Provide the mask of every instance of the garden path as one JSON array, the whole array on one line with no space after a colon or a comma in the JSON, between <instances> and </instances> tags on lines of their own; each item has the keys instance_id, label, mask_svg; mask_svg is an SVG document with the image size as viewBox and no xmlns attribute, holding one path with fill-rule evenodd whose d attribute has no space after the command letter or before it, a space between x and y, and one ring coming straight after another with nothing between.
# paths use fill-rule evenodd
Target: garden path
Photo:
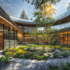
<instances>
[{"instance_id":1,"label":"garden path","mask_svg":"<svg viewBox=\"0 0 70 70\"><path fill-rule=\"evenodd\" d=\"M4 56L2 55L3 51L4 50L0 50L0 57Z\"/></svg>"},{"instance_id":2,"label":"garden path","mask_svg":"<svg viewBox=\"0 0 70 70\"><path fill-rule=\"evenodd\" d=\"M47 65L56 65L60 66L61 63L65 63L70 62L70 55L69 57L56 59L49 59L45 61L43 60L39 60L41 61L37 60L25 59L13 58L10 60L14 63L9 64L9 65L2 69L0 70L47 70L45 69L49 66Z\"/></svg>"}]
</instances>

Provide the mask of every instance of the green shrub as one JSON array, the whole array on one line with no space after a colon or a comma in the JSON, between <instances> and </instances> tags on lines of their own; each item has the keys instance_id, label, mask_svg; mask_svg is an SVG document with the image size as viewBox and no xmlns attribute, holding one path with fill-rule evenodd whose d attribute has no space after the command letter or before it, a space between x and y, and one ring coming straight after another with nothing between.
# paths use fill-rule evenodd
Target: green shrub
<instances>
[{"instance_id":1,"label":"green shrub","mask_svg":"<svg viewBox=\"0 0 70 70\"><path fill-rule=\"evenodd\" d=\"M30 55L27 51L25 54L24 52L24 57L27 58L31 57L30 56Z\"/></svg>"},{"instance_id":2,"label":"green shrub","mask_svg":"<svg viewBox=\"0 0 70 70\"><path fill-rule=\"evenodd\" d=\"M61 66L62 70L70 70L70 63L65 63L67 64L61 63Z\"/></svg>"},{"instance_id":3,"label":"green shrub","mask_svg":"<svg viewBox=\"0 0 70 70\"><path fill-rule=\"evenodd\" d=\"M27 50L30 50L30 48L27 48Z\"/></svg>"},{"instance_id":4,"label":"green shrub","mask_svg":"<svg viewBox=\"0 0 70 70\"><path fill-rule=\"evenodd\" d=\"M64 51L63 51L59 54L64 57L68 56L68 52Z\"/></svg>"},{"instance_id":5,"label":"green shrub","mask_svg":"<svg viewBox=\"0 0 70 70\"><path fill-rule=\"evenodd\" d=\"M40 60L45 59L47 59L47 56L41 55L43 56L36 55L36 59Z\"/></svg>"},{"instance_id":6,"label":"green shrub","mask_svg":"<svg viewBox=\"0 0 70 70\"><path fill-rule=\"evenodd\" d=\"M17 57L21 58L24 58L24 55L20 55Z\"/></svg>"},{"instance_id":7,"label":"green shrub","mask_svg":"<svg viewBox=\"0 0 70 70\"><path fill-rule=\"evenodd\" d=\"M54 65L55 66L50 65L49 66L46 70L60 70L59 67Z\"/></svg>"},{"instance_id":8,"label":"green shrub","mask_svg":"<svg viewBox=\"0 0 70 70\"><path fill-rule=\"evenodd\" d=\"M58 53L58 51L55 51L55 53Z\"/></svg>"},{"instance_id":9,"label":"green shrub","mask_svg":"<svg viewBox=\"0 0 70 70\"><path fill-rule=\"evenodd\" d=\"M29 43L22 43L23 45L27 45Z\"/></svg>"},{"instance_id":10,"label":"green shrub","mask_svg":"<svg viewBox=\"0 0 70 70\"><path fill-rule=\"evenodd\" d=\"M38 55L34 54L33 56L30 56L30 59L36 59L36 56Z\"/></svg>"},{"instance_id":11,"label":"green shrub","mask_svg":"<svg viewBox=\"0 0 70 70\"><path fill-rule=\"evenodd\" d=\"M53 48L51 48L52 53L55 49Z\"/></svg>"},{"instance_id":12,"label":"green shrub","mask_svg":"<svg viewBox=\"0 0 70 70\"><path fill-rule=\"evenodd\" d=\"M8 56L2 56L4 57L0 57L0 62L9 62L9 59L12 59Z\"/></svg>"},{"instance_id":13,"label":"green shrub","mask_svg":"<svg viewBox=\"0 0 70 70\"><path fill-rule=\"evenodd\" d=\"M0 62L3 62L3 57L0 57Z\"/></svg>"},{"instance_id":14,"label":"green shrub","mask_svg":"<svg viewBox=\"0 0 70 70\"><path fill-rule=\"evenodd\" d=\"M5 52L6 52L10 49L8 48L4 50L2 51Z\"/></svg>"},{"instance_id":15,"label":"green shrub","mask_svg":"<svg viewBox=\"0 0 70 70\"><path fill-rule=\"evenodd\" d=\"M52 50L50 49L48 49L48 52L52 52Z\"/></svg>"},{"instance_id":16,"label":"green shrub","mask_svg":"<svg viewBox=\"0 0 70 70\"><path fill-rule=\"evenodd\" d=\"M6 54L5 52L6 56L12 56L12 52L6 52Z\"/></svg>"},{"instance_id":17,"label":"green shrub","mask_svg":"<svg viewBox=\"0 0 70 70\"><path fill-rule=\"evenodd\" d=\"M39 49L40 52L44 52L44 49Z\"/></svg>"},{"instance_id":18,"label":"green shrub","mask_svg":"<svg viewBox=\"0 0 70 70\"><path fill-rule=\"evenodd\" d=\"M50 56L52 54L48 53L46 54Z\"/></svg>"},{"instance_id":19,"label":"green shrub","mask_svg":"<svg viewBox=\"0 0 70 70\"><path fill-rule=\"evenodd\" d=\"M13 55L13 57L18 57L18 53L16 51Z\"/></svg>"},{"instance_id":20,"label":"green shrub","mask_svg":"<svg viewBox=\"0 0 70 70\"><path fill-rule=\"evenodd\" d=\"M56 58L58 57L56 53L53 53L53 57Z\"/></svg>"},{"instance_id":21,"label":"green shrub","mask_svg":"<svg viewBox=\"0 0 70 70\"><path fill-rule=\"evenodd\" d=\"M41 60L41 56L37 55L36 58L39 60Z\"/></svg>"}]
</instances>

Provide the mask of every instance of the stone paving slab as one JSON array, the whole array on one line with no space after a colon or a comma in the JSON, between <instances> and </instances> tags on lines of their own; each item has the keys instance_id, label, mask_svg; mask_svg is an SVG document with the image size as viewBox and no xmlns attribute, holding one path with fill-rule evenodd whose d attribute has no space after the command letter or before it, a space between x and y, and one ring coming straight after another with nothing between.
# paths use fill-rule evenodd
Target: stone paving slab
<instances>
[{"instance_id":1,"label":"stone paving slab","mask_svg":"<svg viewBox=\"0 0 70 70\"><path fill-rule=\"evenodd\" d=\"M49 66L47 65L56 65L60 66L61 63L65 63L70 62L70 55L69 57L58 59L49 59L45 61L41 60L42 61L37 60L25 59L13 58L10 60L14 63L10 64L4 68L0 70L47 70L45 69Z\"/></svg>"},{"instance_id":2,"label":"stone paving slab","mask_svg":"<svg viewBox=\"0 0 70 70\"><path fill-rule=\"evenodd\" d=\"M2 54L3 50L0 50L0 57L5 56L3 55Z\"/></svg>"}]
</instances>

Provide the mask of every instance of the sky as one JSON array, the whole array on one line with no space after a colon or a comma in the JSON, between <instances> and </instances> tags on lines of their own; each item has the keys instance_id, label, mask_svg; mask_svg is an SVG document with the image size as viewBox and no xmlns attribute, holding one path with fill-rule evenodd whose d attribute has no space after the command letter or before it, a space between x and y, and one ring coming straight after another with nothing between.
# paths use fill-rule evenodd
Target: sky
<instances>
[{"instance_id":1,"label":"sky","mask_svg":"<svg viewBox=\"0 0 70 70\"><path fill-rule=\"evenodd\" d=\"M0 0L0 4L7 13L11 16L13 16L17 18L20 18L20 15L23 9L24 9L29 19L34 18L32 19L36 19L33 17L33 13L35 10L34 6L25 2L22 2L22 0ZM67 10L68 5L70 2L70 0L61 0L60 2L53 6L56 10L57 10L55 15L53 16L55 17L60 15L66 12Z\"/></svg>"}]
</instances>

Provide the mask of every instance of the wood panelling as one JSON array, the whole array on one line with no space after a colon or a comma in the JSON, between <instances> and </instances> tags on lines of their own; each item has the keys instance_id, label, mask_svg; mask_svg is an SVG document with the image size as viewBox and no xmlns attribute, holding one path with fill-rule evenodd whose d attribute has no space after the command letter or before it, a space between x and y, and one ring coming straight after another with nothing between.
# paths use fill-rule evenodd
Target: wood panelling
<instances>
[{"instance_id":1,"label":"wood panelling","mask_svg":"<svg viewBox=\"0 0 70 70\"><path fill-rule=\"evenodd\" d=\"M24 38L24 35L19 32L17 32L17 36L20 40L22 42Z\"/></svg>"},{"instance_id":2,"label":"wood panelling","mask_svg":"<svg viewBox=\"0 0 70 70\"><path fill-rule=\"evenodd\" d=\"M3 49L3 34L0 34L0 49Z\"/></svg>"},{"instance_id":3,"label":"wood panelling","mask_svg":"<svg viewBox=\"0 0 70 70\"><path fill-rule=\"evenodd\" d=\"M21 34L25 34L18 26L17 28L18 24L17 26L12 23L14 21L10 22L1 16L0 17L0 23L5 25L5 26L9 27L14 30L21 33Z\"/></svg>"}]
</instances>

